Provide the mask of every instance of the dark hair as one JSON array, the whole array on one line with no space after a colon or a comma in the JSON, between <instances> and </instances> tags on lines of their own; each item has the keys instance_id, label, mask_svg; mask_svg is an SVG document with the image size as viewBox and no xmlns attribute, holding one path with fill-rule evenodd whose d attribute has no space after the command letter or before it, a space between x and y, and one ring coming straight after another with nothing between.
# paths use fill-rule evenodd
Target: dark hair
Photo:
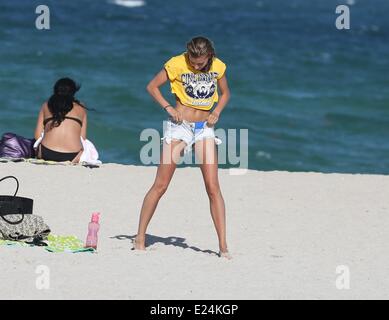
<instances>
[{"instance_id":1,"label":"dark hair","mask_svg":"<svg viewBox=\"0 0 389 320\"><path fill-rule=\"evenodd\" d=\"M186 45L187 51L187 53L192 57L197 58L201 56L209 56L209 59L207 64L204 69L204 71L208 72L210 70L213 60L216 55L216 53L212 41L205 37L200 36L192 38Z\"/></svg>"},{"instance_id":2,"label":"dark hair","mask_svg":"<svg viewBox=\"0 0 389 320\"><path fill-rule=\"evenodd\" d=\"M53 120L51 123L51 127L58 127L64 119L67 113L71 111L73 107L74 102L78 104L83 108L88 109L83 105L74 97L76 92L80 89L81 86L75 83L72 79L68 78L60 78L55 84L53 89L54 93L48 100L48 106L49 110L52 114Z\"/></svg>"}]
</instances>

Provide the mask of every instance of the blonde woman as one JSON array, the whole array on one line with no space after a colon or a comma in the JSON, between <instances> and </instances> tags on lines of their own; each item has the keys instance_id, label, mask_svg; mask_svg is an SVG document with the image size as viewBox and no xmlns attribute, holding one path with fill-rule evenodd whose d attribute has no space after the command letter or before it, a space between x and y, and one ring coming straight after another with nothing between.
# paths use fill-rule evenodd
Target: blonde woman
<instances>
[{"instance_id":1,"label":"blonde woman","mask_svg":"<svg viewBox=\"0 0 389 320\"><path fill-rule=\"evenodd\" d=\"M147 87L148 92L156 101L170 116L164 134L161 160L154 183L145 196L141 210L137 235L134 241L134 249L145 250L145 236L147 227L156 209L158 202L167 189L176 168L177 162L185 149L187 150L193 146L200 163L200 167L209 199L211 215L216 229L219 243L219 257L231 258L228 251L226 237L226 228L225 205L220 188L218 178L218 167L216 143L220 142L215 136L214 127L229 99L230 93L225 73L226 65L216 57L214 46L210 40L204 37L196 37L187 43L186 52L172 58L165 63L164 67L149 83ZM163 96L159 88L163 85L169 80L176 102L174 107ZM212 112L211 110L215 103L217 103Z\"/></svg>"}]
</instances>

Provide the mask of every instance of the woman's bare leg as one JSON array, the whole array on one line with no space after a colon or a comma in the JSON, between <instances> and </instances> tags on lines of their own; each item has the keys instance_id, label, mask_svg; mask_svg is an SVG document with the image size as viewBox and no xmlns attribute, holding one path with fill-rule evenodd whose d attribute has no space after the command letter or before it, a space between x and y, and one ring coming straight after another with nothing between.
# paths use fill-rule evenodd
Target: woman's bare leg
<instances>
[{"instance_id":1,"label":"woman's bare leg","mask_svg":"<svg viewBox=\"0 0 389 320\"><path fill-rule=\"evenodd\" d=\"M135 239L134 248L138 250L145 250L145 236L147 227L154 213L160 199L167 189L176 168L176 164L180 158L183 149L185 148L186 144L181 141L173 140L171 144L163 143L161 158L154 183L145 196L141 210L137 235Z\"/></svg>"},{"instance_id":2,"label":"woman's bare leg","mask_svg":"<svg viewBox=\"0 0 389 320\"><path fill-rule=\"evenodd\" d=\"M77 155L72 161L72 163L79 163L81 156L84 150L82 148Z\"/></svg>"},{"instance_id":3,"label":"woman's bare leg","mask_svg":"<svg viewBox=\"0 0 389 320\"><path fill-rule=\"evenodd\" d=\"M215 226L219 242L220 255L224 257L231 258L228 253L226 237L226 226L225 205L220 188L218 177L218 171L217 150L213 139L207 139L196 142L195 147L196 155L200 162L200 167L203 177L207 193L209 198L211 215Z\"/></svg>"}]
</instances>

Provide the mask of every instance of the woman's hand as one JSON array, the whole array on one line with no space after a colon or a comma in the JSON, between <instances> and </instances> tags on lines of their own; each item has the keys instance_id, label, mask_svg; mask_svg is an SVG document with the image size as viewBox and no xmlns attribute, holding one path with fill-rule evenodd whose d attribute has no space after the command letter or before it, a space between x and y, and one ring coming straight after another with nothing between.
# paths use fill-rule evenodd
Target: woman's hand
<instances>
[{"instance_id":1,"label":"woman's hand","mask_svg":"<svg viewBox=\"0 0 389 320\"><path fill-rule=\"evenodd\" d=\"M183 119L181 112L177 110L172 106L169 105L166 109L166 110L174 121L174 122L181 123Z\"/></svg>"},{"instance_id":2,"label":"woman's hand","mask_svg":"<svg viewBox=\"0 0 389 320\"><path fill-rule=\"evenodd\" d=\"M217 122L219 119L219 113L218 113L214 111L210 113L207 119L207 124L209 127L213 127Z\"/></svg>"}]
</instances>

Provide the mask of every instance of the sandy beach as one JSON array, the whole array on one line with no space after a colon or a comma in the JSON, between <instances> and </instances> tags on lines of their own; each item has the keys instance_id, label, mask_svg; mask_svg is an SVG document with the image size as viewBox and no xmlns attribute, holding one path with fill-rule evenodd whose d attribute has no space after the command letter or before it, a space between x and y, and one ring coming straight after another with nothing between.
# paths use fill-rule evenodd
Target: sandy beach
<instances>
[{"instance_id":1,"label":"sandy beach","mask_svg":"<svg viewBox=\"0 0 389 320\"><path fill-rule=\"evenodd\" d=\"M54 234L76 236L84 241L92 211L101 211L101 226L97 253L50 253L39 247L0 246L1 286L0 299L276 299L389 299L388 253L389 227L387 192L389 188L389 176L379 175L302 173L249 171L244 175L230 175L228 170L219 170L222 191L226 202L228 241L233 260L222 259L216 256L218 248L216 235L210 215L208 201L199 168L178 168L168 190L162 199L148 230L148 247L145 253L131 251L131 240L136 234L139 211L144 196L154 179L156 167L149 167L106 164L94 169L79 166L41 165L26 163L0 163L0 177L14 174L20 181L19 195L34 198L34 214L42 215ZM50 269L50 288L40 290L36 288L37 268L41 264ZM337 266L346 266L349 270L349 289L337 289ZM0 194L10 194L14 188L14 181L8 180L0 183Z\"/></svg>"}]
</instances>

